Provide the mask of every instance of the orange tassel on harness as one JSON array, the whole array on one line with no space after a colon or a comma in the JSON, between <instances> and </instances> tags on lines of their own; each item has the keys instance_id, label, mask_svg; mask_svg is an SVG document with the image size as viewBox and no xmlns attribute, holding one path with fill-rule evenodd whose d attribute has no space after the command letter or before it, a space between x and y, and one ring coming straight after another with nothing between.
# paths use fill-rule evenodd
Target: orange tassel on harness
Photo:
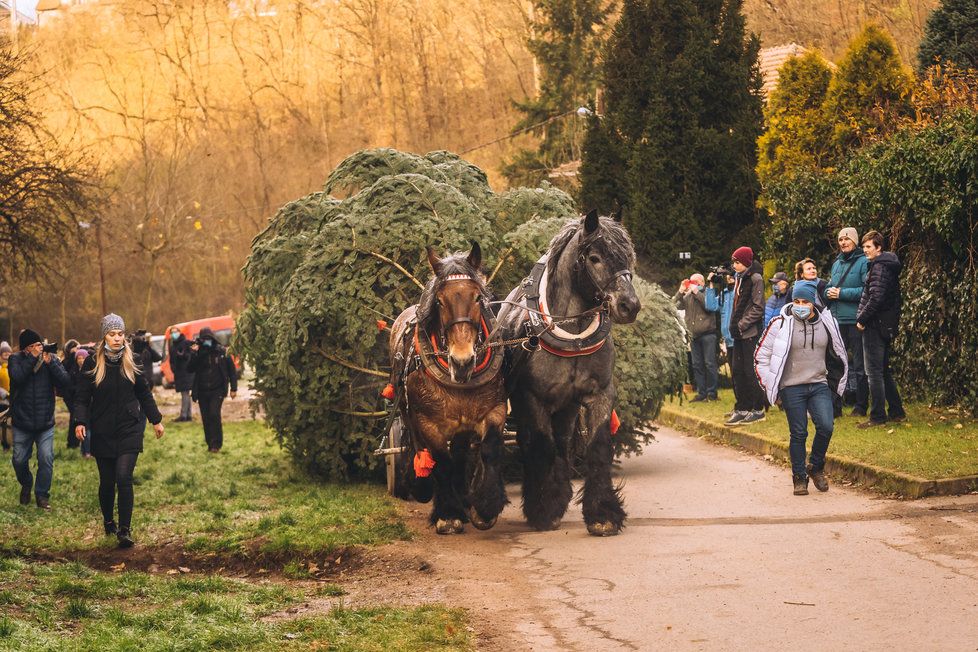
<instances>
[{"instance_id":1,"label":"orange tassel on harness","mask_svg":"<svg viewBox=\"0 0 978 652\"><path fill-rule=\"evenodd\" d=\"M615 435L619 429L621 424L620 420L615 410L612 410L610 421L610 429L611 435Z\"/></svg>"},{"instance_id":2,"label":"orange tassel on harness","mask_svg":"<svg viewBox=\"0 0 978 652\"><path fill-rule=\"evenodd\" d=\"M425 478L429 476L435 466L435 462L433 458L430 454L427 449L422 449L416 453L413 463L416 476L420 478Z\"/></svg>"},{"instance_id":3,"label":"orange tassel on harness","mask_svg":"<svg viewBox=\"0 0 978 652\"><path fill-rule=\"evenodd\" d=\"M385 320L377 320L376 323L377 327L379 331L383 331L387 328L388 324Z\"/></svg>"},{"instance_id":4,"label":"orange tassel on harness","mask_svg":"<svg viewBox=\"0 0 978 652\"><path fill-rule=\"evenodd\" d=\"M384 398L390 401L394 400L396 396L395 389L392 384L387 384L385 388L382 390L381 395Z\"/></svg>"}]
</instances>

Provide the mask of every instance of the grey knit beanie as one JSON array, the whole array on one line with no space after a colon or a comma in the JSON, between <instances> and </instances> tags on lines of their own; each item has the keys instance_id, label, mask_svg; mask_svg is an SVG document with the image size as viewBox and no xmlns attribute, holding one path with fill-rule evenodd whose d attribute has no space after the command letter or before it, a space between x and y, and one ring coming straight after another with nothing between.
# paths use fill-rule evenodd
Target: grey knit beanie
<instances>
[{"instance_id":1,"label":"grey knit beanie","mask_svg":"<svg viewBox=\"0 0 978 652\"><path fill-rule=\"evenodd\" d=\"M111 313L102 318L101 325L101 334L103 339L107 333L113 330L120 330L125 331L125 325L121 316Z\"/></svg>"}]
</instances>

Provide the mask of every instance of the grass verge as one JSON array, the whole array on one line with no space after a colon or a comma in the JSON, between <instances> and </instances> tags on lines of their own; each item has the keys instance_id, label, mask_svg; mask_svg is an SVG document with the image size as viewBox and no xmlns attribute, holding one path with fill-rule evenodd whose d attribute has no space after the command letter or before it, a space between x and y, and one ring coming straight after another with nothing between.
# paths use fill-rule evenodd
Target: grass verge
<instances>
[{"instance_id":1,"label":"grass verge","mask_svg":"<svg viewBox=\"0 0 978 652\"><path fill-rule=\"evenodd\" d=\"M159 441L148 434L135 471L135 509L132 529L140 546L179 546L193 554L223 556L262 553L283 557L327 554L353 545L372 545L410 537L410 531L399 516L392 500L380 486L323 484L296 470L274 439L273 433L260 421L225 423L225 447L220 454L207 453L200 423L167 424L167 435ZM5 455L6 470L0 473L0 553L27 555L42 552L49 554L113 546L115 542L104 537L97 497L98 475L94 460L81 459L77 449L66 449L64 427L56 430L54 474L50 512L17 505L19 486L9 465L9 453Z\"/></svg>"},{"instance_id":2,"label":"grass verge","mask_svg":"<svg viewBox=\"0 0 978 652\"><path fill-rule=\"evenodd\" d=\"M908 419L902 423L894 423L881 427L862 430L855 426L866 419L848 416L850 408L845 409L845 416L836 420L829 453L930 480L942 478L968 476L978 474L978 422L967 417L955 409L938 409L919 404L906 404ZM672 404L669 408L721 425L725 419L723 415L733 409L733 392L724 389L718 402ZM738 427L769 441L788 444L787 422L783 412L777 408L768 410L767 421ZM809 424L809 445L814 432L813 426Z\"/></svg>"},{"instance_id":3,"label":"grass verge","mask_svg":"<svg viewBox=\"0 0 978 652\"><path fill-rule=\"evenodd\" d=\"M80 564L37 564L14 559L0 559L0 650L137 650L151 652L158 650L304 650L315 649L345 651L428 650L468 650L472 645L462 610L437 607L345 609L340 603L321 614L288 619L266 617L308 599L301 589L268 583L256 584L217 577L156 577L142 573L100 574Z\"/></svg>"}]
</instances>

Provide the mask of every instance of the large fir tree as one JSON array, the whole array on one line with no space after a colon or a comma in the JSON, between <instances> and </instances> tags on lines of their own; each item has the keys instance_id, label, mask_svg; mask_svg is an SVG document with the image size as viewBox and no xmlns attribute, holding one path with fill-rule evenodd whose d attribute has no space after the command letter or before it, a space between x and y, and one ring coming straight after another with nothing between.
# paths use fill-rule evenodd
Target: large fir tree
<instances>
[{"instance_id":1,"label":"large fir tree","mask_svg":"<svg viewBox=\"0 0 978 652\"><path fill-rule=\"evenodd\" d=\"M527 45L536 60L539 72L539 93L536 97L516 104L524 116L514 129L520 130L543 124L534 130L543 137L537 150L521 149L501 170L512 185L536 185L550 169L580 156L582 130L574 117L558 118L586 103L593 98L597 83L598 56L603 28L614 4L608 0L533 0L532 36Z\"/></svg>"},{"instance_id":2,"label":"large fir tree","mask_svg":"<svg viewBox=\"0 0 978 652\"><path fill-rule=\"evenodd\" d=\"M831 130L830 141L833 156L840 161L851 151L893 130L899 119L912 113L910 98L913 80L909 70L905 69L900 59L895 42L890 34L871 23L851 41L829 85L824 104L825 118Z\"/></svg>"},{"instance_id":3,"label":"large fir tree","mask_svg":"<svg viewBox=\"0 0 978 652\"><path fill-rule=\"evenodd\" d=\"M823 166L828 154L830 129L824 118L823 105L832 76L828 62L817 52L811 51L799 56L791 57L779 69L778 84L770 94L765 111L765 131L758 141L758 160L757 173L762 186L801 170L809 170Z\"/></svg>"},{"instance_id":4,"label":"large fir tree","mask_svg":"<svg viewBox=\"0 0 978 652\"><path fill-rule=\"evenodd\" d=\"M943 62L950 61L960 68L978 69L978 3L974 0L943 0L938 8L933 11L928 18L923 39L919 47L918 56L918 64L921 72L939 60Z\"/></svg>"},{"instance_id":5,"label":"large fir tree","mask_svg":"<svg viewBox=\"0 0 978 652\"><path fill-rule=\"evenodd\" d=\"M582 161L581 204L607 210L609 201L619 201L638 250L663 280L725 260L740 236L747 235L749 244L756 244L745 229L756 221L756 142L762 127L761 77L757 65L758 39L746 32L741 0L626 0L605 50L602 68L606 109L602 120L593 122ZM603 168L611 161L621 161L623 171ZM680 251L693 254L689 262L679 260Z\"/></svg>"}]
</instances>

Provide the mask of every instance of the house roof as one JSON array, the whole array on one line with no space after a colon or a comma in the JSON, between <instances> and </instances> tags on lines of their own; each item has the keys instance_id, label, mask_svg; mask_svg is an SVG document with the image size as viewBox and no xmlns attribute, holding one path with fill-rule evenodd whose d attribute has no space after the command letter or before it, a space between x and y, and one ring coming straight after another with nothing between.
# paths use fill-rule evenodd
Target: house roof
<instances>
[{"instance_id":1,"label":"house roof","mask_svg":"<svg viewBox=\"0 0 978 652\"><path fill-rule=\"evenodd\" d=\"M758 62L763 81L762 90L765 97L769 96L772 90L776 87L779 76L779 69L789 58L806 53L808 49L795 43L790 43L784 45L760 49L758 57Z\"/></svg>"}]
</instances>

